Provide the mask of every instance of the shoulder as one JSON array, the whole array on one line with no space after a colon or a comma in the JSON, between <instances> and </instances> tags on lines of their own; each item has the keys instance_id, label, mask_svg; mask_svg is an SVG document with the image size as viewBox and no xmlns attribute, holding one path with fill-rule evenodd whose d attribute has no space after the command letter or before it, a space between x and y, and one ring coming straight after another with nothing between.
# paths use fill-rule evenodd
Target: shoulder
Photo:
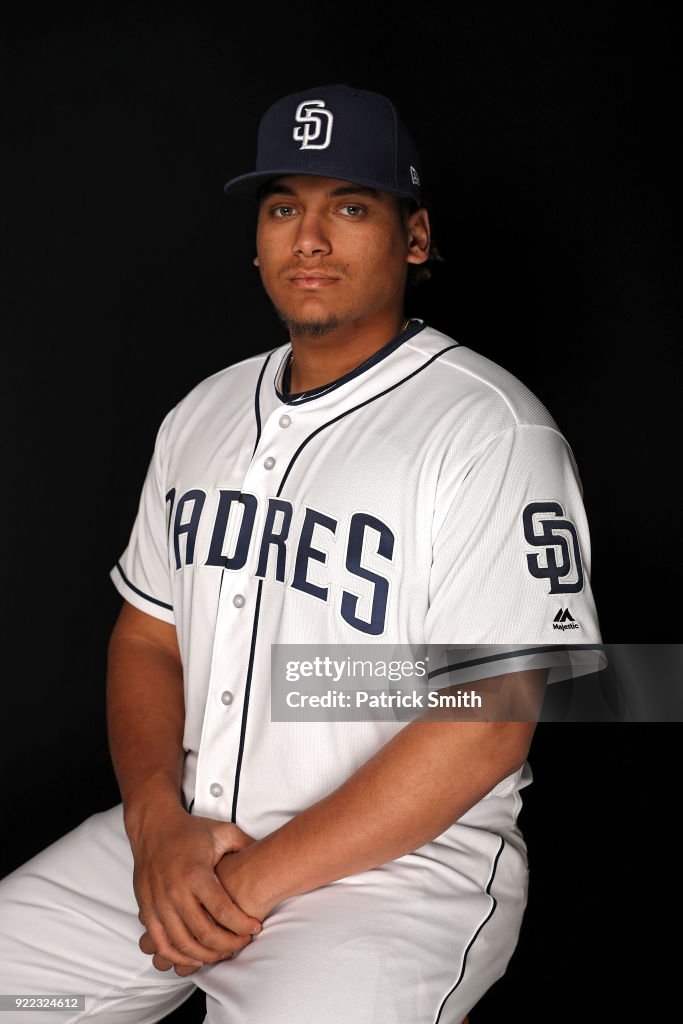
<instances>
[{"instance_id":1,"label":"shoulder","mask_svg":"<svg viewBox=\"0 0 683 1024\"><path fill-rule=\"evenodd\" d=\"M191 407L216 397L220 398L225 394L231 394L236 397L251 396L267 366L274 361L278 362L289 346L284 345L266 350L232 363L196 384L178 404L177 408Z\"/></svg>"},{"instance_id":2,"label":"shoulder","mask_svg":"<svg viewBox=\"0 0 683 1024\"><path fill-rule=\"evenodd\" d=\"M445 412L449 411L459 419L465 416L473 422L488 425L492 434L515 426L544 426L559 431L557 424L548 409L524 383L502 366L472 349L460 344L453 338L431 327L426 327L407 343L421 351L430 361L422 375L422 383L429 391L429 400L442 404Z\"/></svg>"},{"instance_id":3,"label":"shoulder","mask_svg":"<svg viewBox=\"0 0 683 1024\"><path fill-rule=\"evenodd\" d=\"M211 422L219 409L224 411L228 404L233 411L239 408L249 409L253 408L260 382L268 367L279 363L289 346L284 345L260 352L231 364L198 382L167 413L159 432L162 437L174 439L189 426L196 428L204 421Z\"/></svg>"}]
</instances>

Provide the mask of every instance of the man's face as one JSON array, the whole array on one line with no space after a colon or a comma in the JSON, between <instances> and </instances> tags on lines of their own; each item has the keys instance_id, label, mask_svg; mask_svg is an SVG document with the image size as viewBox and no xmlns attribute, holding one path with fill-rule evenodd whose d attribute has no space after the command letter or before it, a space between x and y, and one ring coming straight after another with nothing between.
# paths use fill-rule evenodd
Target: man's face
<instances>
[{"instance_id":1,"label":"man's face","mask_svg":"<svg viewBox=\"0 0 683 1024\"><path fill-rule=\"evenodd\" d=\"M365 188L346 181L309 175L288 175L269 183L260 201L257 231L257 260L264 287L283 320L296 333L323 334L340 326L377 321L383 316L394 316L401 310L408 262L423 262L422 258L411 255L411 225L398 198L387 193Z\"/></svg>"}]
</instances>

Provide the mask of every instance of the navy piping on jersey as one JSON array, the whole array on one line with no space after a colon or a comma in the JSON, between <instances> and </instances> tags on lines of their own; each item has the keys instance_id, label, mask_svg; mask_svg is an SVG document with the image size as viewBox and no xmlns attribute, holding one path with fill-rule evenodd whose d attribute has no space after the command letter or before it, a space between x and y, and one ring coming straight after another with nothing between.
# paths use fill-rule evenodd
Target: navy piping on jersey
<instances>
[{"instance_id":1,"label":"navy piping on jersey","mask_svg":"<svg viewBox=\"0 0 683 1024\"><path fill-rule=\"evenodd\" d=\"M487 915L479 925L467 946L464 953L460 973L455 983L443 1000L433 1023L438 1024L447 1001L460 984L464 976L468 954L474 943L484 926L491 918L497 906L497 901L490 891L495 875L499 860L505 845L504 838L500 837L500 845L494 859L490 878L486 887L485 892L491 899L492 903L489 911Z\"/></svg>"},{"instance_id":2,"label":"navy piping on jersey","mask_svg":"<svg viewBox=\"0 0 683 1024\"><path fill-rule=\"evenodd\" d=\"M264 375L272 356L277 349L273 349L268 354L263 364L256 384L254 400L255 404L256 438L252 458L255 454L260 440L261 430L260 393ZM246 717L245 710L243 707L243 714L237 763L236 768L231 821L236 822L236 812L241 766L244 748L246 729ZM245 694L245 707L248 702L251 684L256 633L261 595L261 580L259 586L255 614L255 622L252 634L252 641ZM217 617L220 604L220 596L225 570L222 571L217 606Z\"/></svg>"},{"instance_id":3,"label":"navy piping on jersey","mask_svg":"<svg viewBox=\"0 0 683 1024\"><path fill-rule=\"evenodd\" d=\"M168 610L173 611L173 605L161 601L149 595L134 585L126 576L119 562L117 562L115 567L119 572L125 584L134 592L140 596L153 603Z\"/></svg>"},{"instance_id":4,"label":"navy piping on jersey","mask_svg":"<svg viewBox=\"0 0 683 1024\"><path fill-rule=\"evenodd\" d=\"M274 348L268 355L264 362L257 381L255 392L255 409L256 431L256 439L252 458L256 451L260 440L261 430L260 399L260 391L262 382L266 369L275 350Z\"/></svg>"},{"instance_id":5,"label":"navy piping on jersey","mask_svg":"<svg viewBox=\"0 0 683 1024\"><path fill-rule=\"evenodd\" d=\"M330 383L296 394L289 394L290 375L289 370L289 358L291 354L291 350L285 354L286 364L283 374L283 393L274 384L277 397L286 404L302 404L331 391L353 379L381 361L392 353L401 345L412 338L426 327L422 320L411 320L410 324L406 329L354 369L345 375ZM274 378L277 380L279 374Z\"/></svg>"},{"instance_id":6,"label":"navy piping on jersey","mask_svg":"<svg viewBox=\"0 0 683 1024\"><path fill-rule=\"evenodd\" d=\"M537 647L524 647L520 650L509 650L502 654L488 654L484 657L474 657L466 662L456 662L441 669L435 669L427 674L427 679L433 679L437 676L441 676L448 672L456 672L460 669L469 669L476 665L486 665L492 662L499 662L504 658L523 657L527 654L549 653L557 651L584 650L604 650L604 644L586 643L558 643L554 644L541 644Z\"/></svg>"},{"instance_id":7,"label":"navy piping on jersey","mask_svg":"<svg viewBox=\"0 0 683 1024\"><path fill-rule=\"evenodd\" d=\"M262 578L259 582L254 618L247 676L244 699L239 748L236 766L231 821L236 824L237 805L242 762L244 752L248 709L253 672L254 659L262 590L263 581Z\"/></svg>"},{"instance_id":8,"label":"navy piping on jersey","mask_svg":"<svg viewBox=\"0 0 683 1024\"><path fill-rule=\"evenodd\" d=\"M425 369L443 354L460 346L456 343L446 347L432 356L421 366L388 388L340 414L323 424L310 434L302 443L294 454L283 476L276 496L279 497L285 482L298 456L310 441L323 430L350 414L391 392Z\"/></svg>"},{"instance_id":9,"label":"navy piping on jersey","mask_svg":"<svg viewBox=\"0 0 683 1024\"><path fill-rule=\"evenodd\" d=\"M258 626L260 604L263 580L260 578L252 631L250 658L247 676L244 700L240 744L236 766L232 812L232 821L237 823L237 802L245 741L254 653ZM424 364L390 387L333 418L312 432L309 436L299 447L292 457L283 477L276 496L280 496L285 482L296 460L307 444L324 429L337 422L345 416L384 396L428 367L439 357L459 345L455 343L446 347L429 358Z\"/></svg>"}]
</instances>

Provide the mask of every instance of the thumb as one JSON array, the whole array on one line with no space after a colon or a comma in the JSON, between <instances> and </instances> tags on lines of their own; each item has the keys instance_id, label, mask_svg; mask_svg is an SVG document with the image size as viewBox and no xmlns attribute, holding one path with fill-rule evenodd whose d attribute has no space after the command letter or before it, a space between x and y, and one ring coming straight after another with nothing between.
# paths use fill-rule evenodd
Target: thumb
<instances>
[{"instance_id":1,"label":"thumb","mask_svg":"<svg viewBox=\"0 0 683 1024\"><path fill-rule=\"evenodd\" d=\"M214 837L221 854L236 852L253 843L255 840L236 825L236 824L229 822L215 822Z\"/></svg>"}]
</instances>

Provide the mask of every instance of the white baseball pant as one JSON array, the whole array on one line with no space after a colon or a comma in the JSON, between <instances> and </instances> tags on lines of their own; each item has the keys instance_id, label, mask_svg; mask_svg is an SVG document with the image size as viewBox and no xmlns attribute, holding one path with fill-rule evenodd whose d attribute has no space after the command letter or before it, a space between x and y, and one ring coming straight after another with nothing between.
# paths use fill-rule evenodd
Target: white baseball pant
<instances>
[{"instance_id":1,"label":"white baseball pant","mask_svg":"<svg viewBox=\"0 0 683 1024\"><path fill-rule=\"evenodd\" d=\"M85 1011L10 1011L2 1014L2 1024L69 1024L93 1020L109 1024L153 1024L187 999L197 985L207 992L206 1024L411 1024L458 1024L505 970L516 945L527 895L527 870L525 845L510 817L519 809L517 793L501 798L486 799L486 827L457 825L449 830L449 846L436 841L405 857L281 903L266 920L262 933L234 959L203 968L189 979L157 971L137 946L141 931L132 885L132 857L124 830L121 806L95 815L0 882L0 994L84 994Z\"/></svg>"}]
</instances>

